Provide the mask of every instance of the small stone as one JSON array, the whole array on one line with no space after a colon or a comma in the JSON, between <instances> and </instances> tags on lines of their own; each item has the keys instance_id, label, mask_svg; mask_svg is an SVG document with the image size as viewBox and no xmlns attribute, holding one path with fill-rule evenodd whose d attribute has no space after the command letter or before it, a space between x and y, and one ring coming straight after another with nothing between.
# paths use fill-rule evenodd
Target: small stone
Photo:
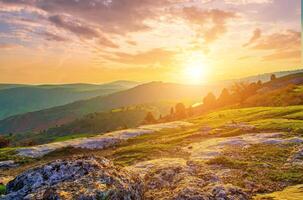
<instances>
[{"instance_id":1,"label":"small stone","mask_svg":"<svg viewBox=\"0 0 303 200\"><path fill-rule=\"evenodd\" d=\"M17 164L12 160L8 160L6 161L1 161L0 164L0 169L7 169L12 168L20 166Z\"/></svg>"}]
</instances>

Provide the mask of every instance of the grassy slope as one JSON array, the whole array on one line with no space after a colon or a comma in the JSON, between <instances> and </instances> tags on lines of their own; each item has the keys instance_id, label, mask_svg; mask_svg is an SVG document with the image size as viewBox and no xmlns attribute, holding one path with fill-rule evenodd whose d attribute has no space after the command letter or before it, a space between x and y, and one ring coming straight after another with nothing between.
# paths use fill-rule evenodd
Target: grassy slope
<instances>
[{"instance_id":1,"label":"grassy slope","mask_svg":"<svg viewBox=\"0 0 303 200\"><path fill-rule=\"evenodd\" d=\"M193 142L203 140L207 137L222 137L222 134L216 133L216 128L220 128L220 132L228 132L231 130L223 128L224 125L231 122L245 122L256 126L257 130L255 131L286 131L292 135L303 135L303 106L291 106L287 107L259 107L239 109L231 109L219 111L189 119L188 121L194 124L191 128L172 130L165 130L151 134L143 135L132 139L120 145L119 147L112 151L113 155L119 155L118 157L123 157L123 155L134 157L133 152L140 154L144 157L148 157L148 154L154 154L154 151L163 151L163 152L171 150L179 146ZM205 135L197 134L202 127L211 127L214 131L209 135ZM126 160L124 164L128 164L132 162ZM229 134L224 136L230 136Z\"/></svg>"},{"instance_id":2,"label":"grassy slope","mask_svg":"<svg viewBox=\"0 0 303 200\"><path fill-rule=\"evenodd\" d=\"M257 126L255 132L280 131L288 132L288 136L303 136L303 106L292 106L288 107L261 107L238 109L222 110L187 120L195 125L189 128L181 128L173 130L165 130L150 134L140 136L129 140L115 147L105 150L93 150L95 151L72 149L63 149L50 154L40 159L22 159L14 155L14 149L0 150L0 160L14 159L25 164L18 168L5 172L6 175L10 174L14 175L34 166L52 160L76 154L92 154L104 156L113 160L117 165L127 166L142 161L166 157L175 157L188 159L189 155L182 150L182 148L193 143L203 141L208 138L224 137L235 136L224 125L232 121L237 122L243 122ZM292 145L267 145L257 144L245 149L235 148L227 149L222 155L204 163L215 171L225 169L231 170L223 180L227 183L231 183L235 185L249 189L249 184L252 184L255 189L251 193L258 193L269 192L279 190L289 185L303 184L303 168L288 168L284 166L289 156L296 146ZM202 134L199 130L203 127L210 127L214 130L209 134ZM247 133L239 130L236 135ZM219 132L214 131L220 128Z\"/></svg>"},{"instance_id":3,"label":"grassy slope","mask_svg":"<svg viewBox=\"0 0 303 200\"><path fill-rule=\"evenodd\" d=\"M246 122L250 124L254 125L260 130L269 130L292 131L296 132L301 133L303 132L303 123L302 119L303 111L303 106L291 106L287 107L255 107L251 108L237 109L225 110L211 113L205 116L200 117L190 120L196 124L205 125L215 128L219 127L223 125L228 122Z\"/></svg>"},{"instance_id":4,"label":"grassy slope","mask_svg":"<svg viewBox=\"0 0 303 200\"><path fill-rule=\"evenodd\" d=\"M299 185L295 186L292 186L285 189L281 191L275 192L270 194L266 194L258 195L253 199L255 200L270 200L268 199L275 200L283 199L288 200L302 200L303 198L303 185Z\"/></svg>"},{"instance_id":5,"label":"grassy slope","mask_svg":"<svg viewBox=\"0 0 303 200\"><path fill-rule=\"evenodd\" d=\"M298 134L303 135L303 120L291 119L295 116L300 118L303 114L303 106L292 106L290 107L264 107L240 109L234 109L215 112L196 118L190 119L187 121L194 123L195 125L189 129L170 130L166 130L150 135L143 135L128 141L113 151L113 156L118 163L125 164L130 164L134 161L138 161L142 158L157 157L159 152L163 155L170 155L174 152L177 157L179 152L174 150L191 143L204 140L207 137L230 136L232 135L224 135L223 132L230 132L230 130L222 128L222 126L232 121L239 122L246 122L256 126L257 130L255 131L287 131L292 135L296 135ZM221 128L219 133L213 132L209 135L202 135L198 133L200 128L204 126L214 128L212 129ZM280 122L282 121L287 122L286 124Z\"/></svg>"}]
</instances>

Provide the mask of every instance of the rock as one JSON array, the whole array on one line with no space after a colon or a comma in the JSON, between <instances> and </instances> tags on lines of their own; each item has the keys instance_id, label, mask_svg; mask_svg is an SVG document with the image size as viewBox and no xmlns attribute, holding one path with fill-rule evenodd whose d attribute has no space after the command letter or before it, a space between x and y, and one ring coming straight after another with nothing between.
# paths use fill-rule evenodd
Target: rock
<instances>
[{"instance_id":1,"label":"rock","mask_svg":"<svg viewBox=\"0 0 303 200\"><path fill-rule=\"evenodd\" d=\"M139 200L143 198L143 183L139 176L124 169L116 167L109 161L103 158L95 157L75 157L65 160L58 160L50 163L30 170L21 174L7 184L7 195L3 197L3 199L10 200L28 199L32 200L53 199L59 200L64 199L93 200L97 199L126 200L137 199Z\"/></svg>"},{"instance_id":2,"label":"rock","mask_svg":"<svg viewBox=\"0 0 303 200\"><path fill-rule=\"evenodd\" d=\"M263 141L260 143L271 145L280 144L284 142L284 140L282 139L268 139Z\"/></svg>"},{"instance_id":3,"label":"rock","mask_svg":"<svg viewBox=\"0 0 303 200\"><path fill-rule=\"evenodd\" d=\"M199 159L208 160L220 155L226 147L231 147L236 146L244 149L248 148L252 145L257 144L276 145L292 143L290 144L300 144L303 142L303 138L299 137L285 138L285 134L280 132L275 133L256 133L244 134L240 136L229 137L225 138L210 138L200 142L190 144L189 146L185 146L182 150L190 154L191 159Z\"/></svg>"},{"instance_id":4,"label":"rock","mask_svg":"<svg viewBox=\"0 0 303 200\"><path fill-rule=\"evenodd\" d=\"M293 165L298 165L303 166L303 146L301 146L297 148L292 154L290 158L288 158L287 162L288 161L287 165L288 164Z\"/></svg>"},{"instance_id":5,"label":"rock","mask_svg":"<svg viewBox=\"0 0 303 200\"><path fill-rule=\"evenodd\" d=\"M5 161L1 161L0 164L0 169L6 169L13 168L18 166L18 164L17 164L12 160L9 160Z\"/></svg>"},{"instance_id":6,"label":"rock","mask_svg":"<svg viewBox=\"0 0 303 200\"><path fill-rule=\"evenodd\" d=\"M202 134L209 134L212 130L212 128L208 126L205 126L201 127L198 131Z\"/></svg>"},{"instance_id":7,"label":"rock","mask_svg":"<svg viewBox=\"0 0 303 200\"><path fill-rule=\"evenodd\" d=\"M303 138L295 137L293 138L291 138L287 140L288 143L299 144L303 144Z\"/></svg>"},{"instance_id":8,"label":"rock","mask_svg":"<svg viewBox=\"0 0 303 200\"><path fill-rule=\"evenodd\" d=\"M194 161L187 161L186 163L179 160L179 162L173 160L173 165L160 166L158 165L147 165L147 161L142 164L136 164L139 166L145 166L149 168L145 173L144 179L145 183L145 199L150 200L158 199L161 200L245 200L249 199L249 196L239 188L231 185L226 185L221 182L218 176L216 176L213 172L208 170L202 163ZM158 164L158 159L153 162Z\"/></svg>"},{"instance_id":9,"label":"rock","mask_svg":"<svg viewBox=\"0 0 303 200\"><path fill-rule=\"evenodd\" d=\"M31 147L22 148L15 150L18 152L17 156L30 157L36 158L41 157L49 153L62 148L68 147L88 149L104 149L115 145L125 140L145 134L151 134L158 131L165 129L172 129L186 127L194 125L188 122L178 121L164 123L149 125L141 126L137 128L132 129L128 129L110 132L108 133L88 138L83 138L73 139L61 142L57 142Z\"/></svg>"},{"instance_id":10,"label":"rock","mask_svg":"<svg viewBox=\"0 0 303 200\"><path fill-rule=\"evenodd\" d=\"M230 129L239 129L245 131L252 131L256 129L257 128L253 125L248 124L243 122L238 123L232 122L233 123L228 123L223 126Z\"/></svg>"}]
</instances>

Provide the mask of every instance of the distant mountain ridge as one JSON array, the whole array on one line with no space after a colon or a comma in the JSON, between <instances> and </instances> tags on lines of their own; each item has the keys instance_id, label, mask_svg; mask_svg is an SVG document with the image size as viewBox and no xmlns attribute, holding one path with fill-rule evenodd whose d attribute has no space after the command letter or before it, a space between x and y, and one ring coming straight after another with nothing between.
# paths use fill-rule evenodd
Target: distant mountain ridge
<instances>
[{"instance_id":1,"label":"distant mountain ridge","mask_svg":"<svg viewBox=\"0 0 303 200\"><path fill-rule=\"evenodd\" d=\"M230 80L231 81L240 81L255 82L259 80L263 82L266 82L270 80L270 76L273 74L275 74L277 78L293 74L303 73L303 69L296 69L298 70L281 71L269 73L266 73L253 76L250 76L238 79Z\"/></svg>"},{"instance_id":2,"label":"distant mountain ridge","mask_svg":"<svg viewBox=\"0 0 303 200\"><path fill-rule=\"evenodd\" d=\"M128 89L139 84L137 82L125 81L118 81L99 85L91 84L73 84L51 85L34 85L12 84L0 84L0 119L19 114L45 109L70 103L80 100L87 99L98 96L102 96Z\"/></svg>"}]
</instances>

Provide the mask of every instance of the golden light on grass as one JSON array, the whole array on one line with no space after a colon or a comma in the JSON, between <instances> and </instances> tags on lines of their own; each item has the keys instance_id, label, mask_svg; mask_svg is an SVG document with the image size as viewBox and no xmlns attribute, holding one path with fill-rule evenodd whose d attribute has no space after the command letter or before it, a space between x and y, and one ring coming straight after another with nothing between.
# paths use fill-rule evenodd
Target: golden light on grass
<instances>
[{"instance_id":1,"label":"golden light on grass","mask_svg":"<svg viewBox=\"0 0 303 200\"><path fill-rule=\"evenodd\" d=\"M184 63L184 74L186 82L192 84L200 84L206 81L207 75L208 67L203 54L199 52L193 52L188 56L187 55L186 60Z\"/></svg>"}]
</instances>

